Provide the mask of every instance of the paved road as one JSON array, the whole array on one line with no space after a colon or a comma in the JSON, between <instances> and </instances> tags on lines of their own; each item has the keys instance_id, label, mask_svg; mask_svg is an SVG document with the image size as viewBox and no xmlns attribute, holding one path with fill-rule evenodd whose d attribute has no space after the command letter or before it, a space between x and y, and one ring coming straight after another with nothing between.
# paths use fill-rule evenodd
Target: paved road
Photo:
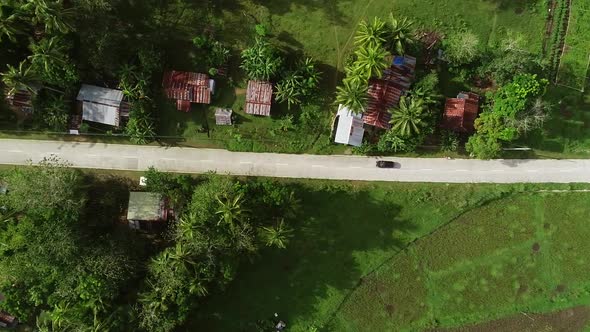
<instances>
[{"instance_id":1,"label":"paved road","mask_svg":"<svg viewBox=\"0 0 590 332\"><path fill-rule=\"evenodd\" d=\"M530 182L551 182L558 183L581 182L590 182L590 160L496 160L490 161L405 158L382 158L386 160L394 160L400 164L400 169L379 169L375 167L376 157L297 155L256 153L241 153L210 149L122 145L114 144L0 139L0 164L28 164L29 160L35 162L53 154L79 168L89 168L142 171L152 165L161 171L195 173L214 171L223 174L300 178L379 181L468 183L479 182L509 183Z\"/></svg>"}]
</instances>

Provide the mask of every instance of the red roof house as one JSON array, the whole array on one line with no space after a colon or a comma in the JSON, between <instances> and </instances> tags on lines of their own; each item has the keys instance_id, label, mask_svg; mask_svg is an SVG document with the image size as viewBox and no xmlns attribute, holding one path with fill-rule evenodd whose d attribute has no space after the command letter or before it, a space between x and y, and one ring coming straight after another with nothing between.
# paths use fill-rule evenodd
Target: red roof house
<instances>
[{"instance_id":1,"label":"red roof house","mask_svg":"<svg viewBox=\"0 0 590 332\"><path fill-rule=\"evenodd\" d=\"M367 110L364 114L363 119L364 123L373 126L384 129L389 129L391 116L389 112L389 109L399 104L399 100L409 89L414 76L416 59L408 56L403 57L397 56L393 59L392 65L384 71L384 76L380 79L372 79L369 81Z\"/></svg>"},{"instance_id":2,"label":"red roof house","mask_svg":"<svg viewBox=\"0 0 590 332\"><path fill-rule=\"evenodd\" d=\"M190 72L170 71L165 73L163 81L163 86L167 97L177 101L177 109L186 112L190 111L191 103L210 104L211 100L211 96L214 90L214 81L206 74Z\"/></svg>"},{"instance_id":3,"label":"red roof house","mask_svg":"<svg viewBox=\"0 0 590 332\"><path fill-rule=\"evenodd\" d=\"M32 102L33 98L33 94L27 90L16 90L6 94L6 100L11 109L15 111L30 114L33 110L33 106Z\"/></svg>"},{"instance_id":4,"label":"red roof house","mask_svg":"<svg viewBox=\"0 0 590 332\"><path fill-rule=\"evenodd\" d=\"M246 99L245 112L249 114L266 116L270 116L272 97L273 92L271 83L263 81L255 81L251 80L248 84Z\"/></svg>"},{"instance_id":5,"label":"red roof house","mask_svg":"<svg viewBox=\"0 0 590 332\"><path fill-rule=\"evenodd\" d=\"M479 110L479 95L472 93L460 92L456 98L447 98L445 108L443 119L441 127L450 130L465 133L471 133L475 131L474 124L476 118L477 118Z\"/></svg>"}]
</instances>

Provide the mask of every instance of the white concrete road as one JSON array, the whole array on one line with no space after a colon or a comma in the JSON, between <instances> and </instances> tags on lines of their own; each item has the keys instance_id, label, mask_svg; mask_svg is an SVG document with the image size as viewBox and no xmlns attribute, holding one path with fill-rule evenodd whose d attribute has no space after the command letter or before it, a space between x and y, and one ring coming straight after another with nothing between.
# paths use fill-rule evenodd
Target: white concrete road
<instances>
[{"instance_id":1,"label":"white concrete road","mask_svg":"<svg viewBox=\"0 0 590 332\"><path fill-rule=\"evenodd\" d=\"M71 163L74 167L104 169L143 171L152 165L161 171L191 173L201 173L212 171L222 174L277 177L377 181L467 183L517 183L524 182L549 183L590 182L590 160L494 160L490 161L411 158L388 158L349 156L294 155L259 153L239 153L222 150L169 147L141 146L95 143L0 139L0 164L26 165L31 161L35 163L48 156L55 155ZM376 169L375 162L380 159L392 160L400 164L398 169Z\"/></svg>"}]
</instances>

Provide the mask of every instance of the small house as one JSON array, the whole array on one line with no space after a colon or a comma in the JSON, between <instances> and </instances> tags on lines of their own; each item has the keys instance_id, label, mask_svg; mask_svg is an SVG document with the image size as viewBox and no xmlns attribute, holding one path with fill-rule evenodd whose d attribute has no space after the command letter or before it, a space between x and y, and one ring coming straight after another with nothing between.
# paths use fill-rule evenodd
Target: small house
<instances>
[{"instance_id":1,"label":"small house","mask_svg":"<svg viewBox=\"0 0 590 332\"><path fill-rule=\"evenodd\" d=\"M361 146L362 144L364 133L363 121L361 115L353 112L345 106L339 104L338 112L336 117L337 125L335 137L335 142L337 143L354 146Z\"/></svg>"},{"instance_id":2,"label":"small house","mask_svg":"<svg viewBox=\"0 0 590 332\"><path fill-rule=\"evenodd\" d=\"M151 230L161 226L168 220L168 212L167 201L161 194L148 192L131 192L130 194L127 215L128 224L131 229L140 230Z\"/></svg>"},{"instance_id":3,"label":"small house","mask_svg":"<svg viewBox=\"0 0 590 332\"><path fill-rule=\"evenodd\" d=\"M20 90L15 90L7 92L6 96L6 101L10 109L16 112L24 114L29 115L33 113L33 92L26 90L18 89Z\"/></svg>"},{"instance_id":4,"label":"small house","mask_svg":"<svg viewBox=\"0 0 590 332\"><path fill-rule=\"evenodd\" d=\"M415 73L416 58L408 56L394 56L390 67L383 71L383 78L369 80L367 108L363 116L364 123L371 126L383 129L389 129L391 116L389 109L398 105L401 97L405 95L409 89Z\"/></svg>"},{"instance_id":5,"label":"small house","mask_svg":"<svg viewBox=\"0 0 590 332\"><path fill-rule=\"evenodd\" d=\"M248 84L246 98L245 112L249 114L265 116L270 116L271 106L272 101L273 89L271 82L259 81L255 81L251 80Z\"/></svg>"},{"instance_id":6,"label":"small house","mask_svg":"<svg viewBox=\"0 0 590 332\"><path fill-rule=\"evenodd\" d=\"M215 86L215 81L206 74L200 73L176 71L169 71L164 74L163 82L163 86L165 93L168 98L176 100L177 109L184 112L189 112L192 103L203 104L211 104L211 97L214 92Z\"/></svg>"},{"instance_id":7,"label":"small house","mask_svg":"<svg viewBox=\"0 0 590 332\"><path fill-rule=\"evenodd\" d=\"M13 316L6 312L0 310L0 328L12 328L16 326L18 322L15 316Z\"/></svg>"},{"instance_id":8,"label":"small house","mask_svg":"<svg viewBox=\"0 0 590 332\"><path fill-rule=\"evenodd\" d=\"M447 98L445 105L445 109L441 126L442 128L461 133L472 133L475 131L474 124L479 112L479 95L468 92L462 92L458 94L457 98Z\"/></svg>"},{"instance_id":9,"label":"small house","mask_svg":"<svg viewBox=\"0 0 590 332\"><path fill-rule=\"evenodd\" d=\"M124 96L122 91L98 86L83 84L76 98L82 109L82 120L117 127L119 127L120 123L122 117L128 117L129 113L129 107L127 103L123 101Z\"/></svg>"},{"instance_id":10,"label":"small house","mask_svg":"<svg viewBox=\"0 0 590 332\"><path fill-rule=\"evenodd\" d=\"M215 115L216 125L232 125L232 116L233 112L231 109L227 109L217 108L215 111Z\"/></svg>"}]
</instances>

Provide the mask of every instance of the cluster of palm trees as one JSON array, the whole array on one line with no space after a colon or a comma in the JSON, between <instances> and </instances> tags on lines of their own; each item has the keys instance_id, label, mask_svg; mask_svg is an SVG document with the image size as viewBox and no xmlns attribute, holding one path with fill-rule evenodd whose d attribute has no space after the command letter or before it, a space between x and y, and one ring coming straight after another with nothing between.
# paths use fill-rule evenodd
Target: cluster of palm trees
<instances>
[{"instance_id":1,"label":"cluster of palm trees","mask_svg":"<svg viewBox=\"0 0 590 332\"><path fill-rule=\"evenodd\" d=\"M346 106L352 111L358 113L364 113L368 97L367 92L369 79L381 77L385 69L389 67L389 61L392 54L404 55L408 49L416 43L416 37L412 21L406 18L396 18L391 13L387 22L377 17L370 21L363 21L359 24L355 40L356 49L351 59L344 69L346 76L341 85L337 87L336 103ZM431 116L430 108L438 103L439 97L429 88L416 88L401 98L399 104L390 110L391 116L391 133L401 144L405 140L420 134L430 124Z\"/></svg>"},{"instance_id":2,"label":"cluster of palm trees","mask_svg":"<svg viewBox=\"0 0 590 332\"><path fill-rule=\"evenodd\" d=\"M35 35L48 33L51 34L60 33L64 34L73 30L72 26L69 22L75 13L75 8L64 8L62 0L26 0L22 5L20 1L6 0L0 6L0 42L5 38L15 43L19 35L26 35L30 27L26 22L31 22Z\"/></svg>"},{"instance_id":3,"label":"cluster of palm trees","mask_svg":"<svg viewBox=\"0 0 590 332\"><path fill-rule=\"evenodd\" d=\"M171 330L185 319L187 312L196 297L206 296L213 285L223 285L233 279L237 263L245 256L250 256L257 251L261 244L278 248L285 248L288 244L293 232L283 219L291 219L295 216L290 211L298 207L298 199L292 194L285 197L285 204L288 208L280 217L269 225L263 226L257 225L256 217L248 207L253 205L246 200L245 193L236 189L236 183L224 179L209 181L197 188L193 195L193 202L182 215L173 232L174 245L167 248L150 261L146 288L139 293L139 323L142 328L149 331Z\"/></svg>"},{"instance_id":4,"label":"cluster of palm trees","mask_svg":"<svg viewBox=\"0 0 590 332\"><path fill-rule=\"evenodd\" d=\"M367 87L369 79L373 77L381 77L384 71L389 65L388 57L392 54L405 54L407 48L415 43L415 35L412 28L413 22L405 18L399 19L390 14L388 23L377 17L370 21L363 21L359 24L355 38L355 49L349 62L344 68L346 76L341 86L337 87L336 103L344 105L356 113L364 113L367 100Z\"/></svg>"},{"instance_id":5,"label":"cluster of palm trees","mask_svg":"<svg viewBox=\"0 0 590 332\"><path fill-rule=\"evenodd\" d=\"M283 60L273 45L263 36L257 36L254 45L242 52L242 62L241 67L246 73L249 79L268 81L279 73L283 64Z\"/></svg>"},{"instance_id":6,"label":"cluster of palm trees","mask_svg":"<svg viewBox=\"0 0 590 332\"><path fill-rule=\"evenodd\" d=\"M319 84L321 73L316 68L316 66L312 58L306 58L303 60L298 62L295 70L289 71L283 79L277 83L276 88L275 95L277 102L286 102L289 110L292 105L299 105L314 94Z\"/></svg>"},{"instance_id":7,"label":"cluster of palm trees","mask_svg":"<svg viewBox=\"0 0 590 332\"><path fill-rule=\"evenodd\" d=\"M64 41L64 35L74 29L69 22L75 12L73 8L65 8L61 1L37 0L27 0L24 4L14 1L8 1L0 6L0 41L7 40L12 43L16 43L22 40L30 40L25 38L17 39L18 36L32 36L29 48L32 54L16 66L8 65L7 71L2 74L2 80L10 93L16 90L27 90L34 93L41 87L58 92L63 92L50 86L55 86L62 88L76 79L77 73L71 67L68 57L69 48Z\"/></svg>"}]
</instances>

